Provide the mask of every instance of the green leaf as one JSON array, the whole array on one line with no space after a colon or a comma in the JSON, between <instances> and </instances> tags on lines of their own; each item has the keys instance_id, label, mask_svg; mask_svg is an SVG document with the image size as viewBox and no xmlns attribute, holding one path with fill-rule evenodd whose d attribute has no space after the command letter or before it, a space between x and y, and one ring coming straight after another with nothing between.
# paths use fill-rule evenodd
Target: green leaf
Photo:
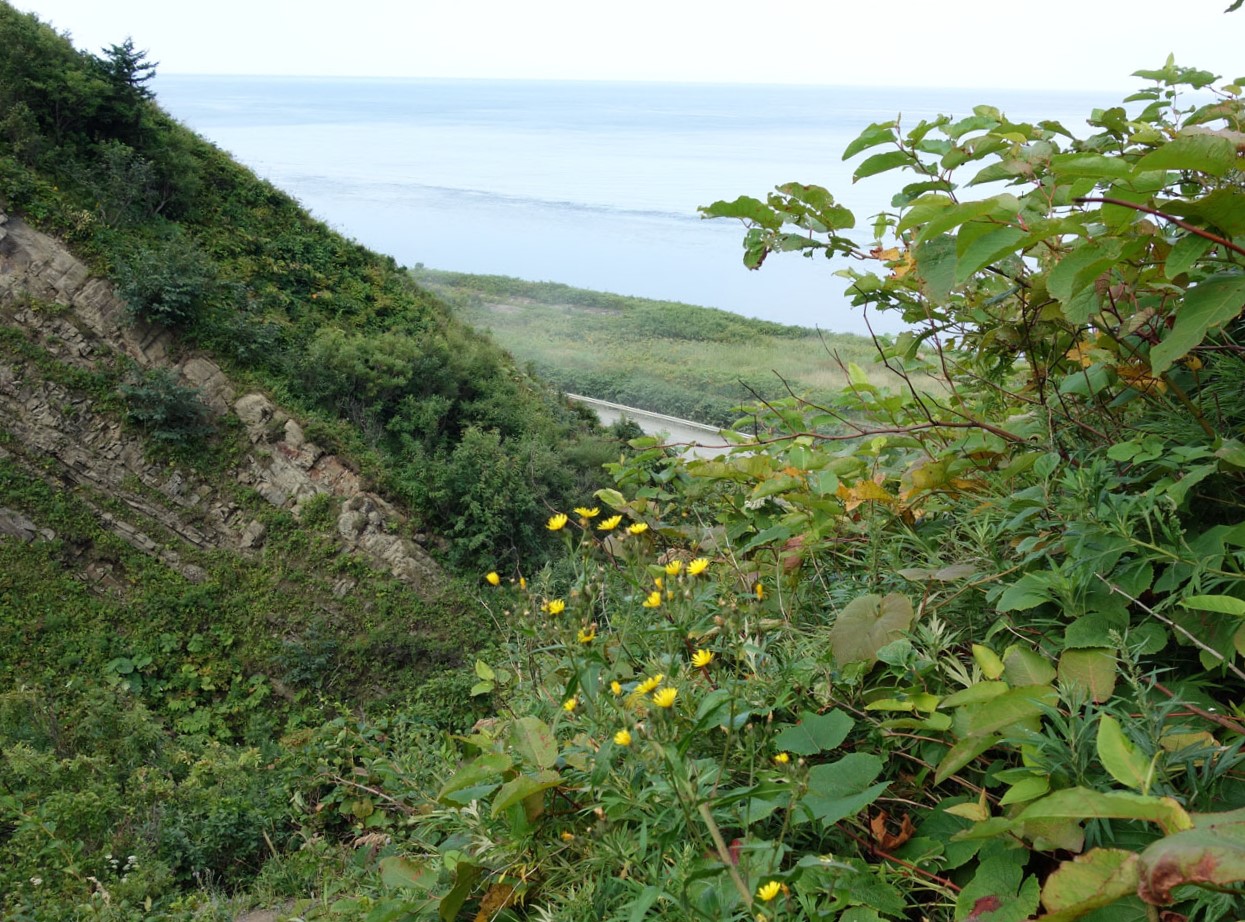
<instances>
[{"instance_id":1,"label":"green leaf","mask_svg":"<svg viewBox=\"0 0 1245 922\"><path fill-rule=\"evenodd\" d=\"M1151 349L1150 362L1154 374L1161 374L1170 368L1175 362L1202 342L1211 328L1221 326L1239 315L1245 304L1245 274L1223 274L1207 280L1186 292L1183 305L1179 308L1173 328L1163 340Z\"/></svg>"},{"instance_id":2,"label":"green leaf","mask_svg":"<svg viewBox=\"0 0 1245 922\"><path fill-rule=\"evenodd\" d=\"M840 612L829 634L829 639L836 661L842 665L855 662L864 662L871 666L877 662L877 652L885 645L899 638L909 629L915 616L912 604L906 597L896 593L890 593L885 596L869 595L854 599Z\"/></svg>"},{"instance_id":3,"label":"green leaf","mask_svg":"<svg viewBox=\"0 0 1245 922\"><path fill-rule=\"evenodd\" d=\"M1214 612L1239 617L1245 617L1245 600L1231 596L1223 595L1198 595L1189 597L1179 602L1183 608Z\"/></svg>"},{"instance_id":4,"label":"green leaf","mask_svg":"<svg viewBox=\"0 0 1245 922\"><path fill-rule=\"evenodd\" d=\"M1038 906L1039 886L1036 878L1024 876L1022 864L1013 853L996 852L984 855L974 876L957 896L954 916L957 922L1020 922L1030 917Z\"/></svg>"},{"instance_id":5,"label":"green leaf","mask_svg":"<svg viewBox=\"0 0 1245 922\"><path fill-rule=\"evenodd\" d=\"M1063 863L1048 876L1042 888L1041 899L1047 913L1041 917L1042 922L1070 922L1093 910L1110 905L1120 899L1136 892L1140 877L1140 862L1137 853L1120 849L1097 848Z\"/></svg>"},{"instance_id":6,"label":"green leaf","mask_svg":"<svg viewBox=\"0 0 1245 922\"><path fill-rule=\"evenodd\" d=\"M1004 676L1009 685L1016 687L1039 685L1048 685L1056 678L1056 670L1047 658L1035 651L1015 643L1005 650L1002 658L1005 667Z\"/></svg>"},{"instance_id":7,"label":"green leaf","mask_svg":"<svg viewBox=\"0 0 1245 922\"><path fill-rule=\"evenodd\" d=\"M523 774L503 784L497 793L492 805L491 814L494 818L509 808L531 796L558 785L562 779L557 771L545 770L532 775Z\"/></svg>"},{"instance_id":8,"label":"green leaf","mask_svg":"<svg viewBox=\"0 0 1245 922\"><path fill-rule=\"evenodd\" d=\"M1160 169L1167 170L1195 170L1215 176L1224 176L1238 165L1235 145L1228 138L1209 133L1197 133L1180 136L1142 157L1135 166L1135 172Z\"/></svg>"},{"instance_id":9,"label":"green leaf","mask_svg":"<svg viewBox=\"0 0 1245 922\"><path fill-rule=\"evenodd\" d=\"M699 210L704 218L728 217L747 220L771 230L779 230L783 223L782 217L769 205L749 196L741 196L733 201L718 201L706 206L701 206Z\"/></svg>"},{"instance_id":10,"label":"green leaf","mask_svg":"<svg viewBox=\"0 0 1245 922\"><path fill-rule=\"evenodd\" d=\"M1189 233L1177 240L1169 254L1166 260L1164 270L1166 278L1173 279L1189 270L1207 251L1212 245L1212 241L1196 234Z\"/></svg>"},{"instance_id":11,"label":"green leaf","mask_svg":"<svg viewBox=\"0 0 1245 922\"><path fill-rule=\"evenodd\" d=\"M961 238L957 242L958 257L956 271L956 282L963 282L985 267L1024 247L1022 242L1030 239L1030 234L1021 228L1005 226L990 231L977 237L962 252L958 249Z\"/></svg>"},{"instance_id":12,"label":"green leaf","mask_svg":"<svg viewBox=\"0 0 1245 922\"><path fill-rule=\"evenodd\" d=\"M896 150L877 154L870 156L858 166L853 175L853 182L880 173L899 167L914 164L916 159L908 152Z\"/></svg>"},{"instance_id":13,"label":"green leaf","mask_svg":"<svg viewBox=\"0 0 1245 922\"><path fill-rule=\"evenodd\" d=\"M1063 257L1047 276L1047 289L1054 297L1065 303L1071 300L1073 296L1092 284L1095 279L1114 265L1120 256L1122 245L1118 238L1108 238L1104 240L1084 243Z\"/></svg>"},{"instance_id":14,"label":"green leaf","mask_svg":"<svg viewBox=\"0 0 1245 922\"><path fill-rule=\"evenodd\" d=\"M1027 573L1005 590L995 606L1001 612L1027 610L1052 600L1055 576L1047 572Z\"/></svg>"},{"instance_id":15,"label":"green leaf","mask_svg":"<svg viewBox=\"0 0 1245 922\"><path fill-rule=\"evenodd\" d=\"M1029 725L1043 714L1046 708L1058 702L1058 695L1054 687L1029 685L1011 689L981 704L962 707L957 713L957 732L961 737L978 736L1006 732L1016 727Z\"/></svg>"},{"instance_id":16,"label":"green leaf","mask_svg":"<svg viewBox=\"0 0 1245 922\"><path fill-rule=\"evenodd\" d=\"M806 711L801 714L799 723L787 725L774 737L773 745L776 749L805 756L836 748L843 742L854 725L854 720L842 711L835 709L823 715L819 715Z\"/></svg>"},{"instance_id":17,"label":"green leaf","mask_svg":"<svg viewBox=\"0 0 1245 922\"><path fill-rule=\"evenodd\" d=\"M1067 649L1061 654L1058 667L1058 676L1061 684L1079 691L1096 703L1102 703L1110 698L1114 690L1118 672L1117 658L1113 650L1105 648L1087 648L1083 649Z\"/></svg>"},{"instance_id":18,"label":"green leaf","mask_svg":"<svg viewBox=\"0 0 1245 922\"><path fill-rule=\"evenodd\" d=\"M382 882L385 886L404 889L429 890L436 886L438 879L438 872L426 863L414 861L403 856L389 856L379 862Z\"/></svg>"},{"instance_id":19,"label":"green leaf","mask_svg":"<svg viewBox=\"0 0 1245 922\"><path fill-rule=\"evenodd\" d=\"M919 274L924 283L924 292L929 299L935 302L943 302L955 286L956 255L954 238L946 235L930 239L916 246L913 251Z\"/></svg>"},{"instance_id":20,"label":"green leaf","mask_svg":"<svg viewBox=\"0 0 1245 922\"><path fill-rule=\"evenodd\" d=\"M446 783L438 794L438 800L444 799L447 795L495 778L511 768L513 763L510 757L502 753L487 753L480 756L461 769Z\"/></svg>"},{"instance_id":21,"label":"green leaf","mask_svg":"<svg viewBox=\"0 0 1245 922\"><path fill-rule=\"evenodd\" d=\"M1186 883L1209 884L1221 887L1245 880L1245 811L1238 810L1225 813L1194 816L1195 827L1177 832L1151 844L1140 856L1141 878L1139 893L1146 901L1159 905L1166 905L1172 901L1174 888Z\"/></svg>"},{"instance_id":22,"label":"green leaf","mask_svg":"<svg viewBox=\"0 0 1245 922\"><path fill-rule=\"evenodd\" d=\"M1118 720L1109 714L1103 714L1099 720L1096 742L1099 760L1113 778L1119 783L1142 793L1148 792L1152 780L1153 764L1124 733Z\"/></svg>"},{"instance_id":23,"label":"green leaf","mask_svg":"<svg viewBox=\"0 0 1245 922\"><path fill-rule=\"evenodd\" d=\"M1016 818L1014 822L1034 820L1069 819L1074 820L1107 819L1143 820L1158 824L1166 834L1192 828L1193 820L1180 804L1171 797L1156 797L1120 791L1102 792L1080 787L1062 789L1026 807Z\"/></svg>"},{"instance_id":24,"label":"green leaf","mask_svg":"<svg viewBox=\"0 0 1245 922\"><path fill-rule=\"evenodd\" d=\"M552 730L541 720L533 716L526 716L514 722L511 729L511 742L517 752L529 763L543 769L550 768L555 764L558 754L558 746Z\"/></svg>"},{"instance_id":25,"label":"green leaf","mask_svg":"<svg viewBox=\"0 0 1245 922\"><path fill-rule=\"evenodd\" d=\"M834 762L815 766L808 773L808 789L800 805L814 818L829 826L849 816L853 816L883 793L888 788L886 783L872 784L884 767L883 760L872 754L852 753Z\"/></svg>"},{"instance_id":26,"label":"green leaf","mask_svg":"<svg viewBox=\"0 0 1245 922\"><path fill-rule=\"evenodd\" d=\"M867 128L855 139L845 149L841 159L846 160L862 151L881 144L890 143L896 141L895 122L886 122L872 124Z\"/></svg>"},{"instance_id":27,"label":"green leaf","mask_svg":"<svg viewBox=\"0 0 1245 922\"><path fill-rule=\"evenodd\" d=\"M992 680L999 679L1003 674L1005 666L1001 658L986 646L978 644L972 644L972 657L987 679Z\"/></svg>"},{"instance_id":28,"label":"green leaf","mask_svg":"<svg viewBox=\"0 0 1245 922\"><path fill-rule=\"evenodd\" d=\"M1050 171L1059 178L1089 177L1099 179L1118 179L1130 177L1133 172L1133 165L1120 158L1093 153L1077 152L1053 155L1050 160Z\"/></svg>"},{"instance_id":29,"label":"green leaf","mask_svg":"<svg viewBox=\"0 0 1245 922\"><path fill-rule=\"evenodd\" d=\"M443 922L451 922L458 917L459 912L474 888L482 873L482 867L466 860L459 860L454 869L455 875L455 882L449 893L442 898L438 906L438 913Z\"/></svg>"}]
</instances>

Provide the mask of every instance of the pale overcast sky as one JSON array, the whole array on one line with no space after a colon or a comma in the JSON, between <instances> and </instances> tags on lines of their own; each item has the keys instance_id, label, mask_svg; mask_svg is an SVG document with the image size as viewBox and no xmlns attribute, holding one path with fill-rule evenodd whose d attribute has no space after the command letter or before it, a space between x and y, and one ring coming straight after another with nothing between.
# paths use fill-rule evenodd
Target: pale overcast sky
<instances>
[{"instance_id":1,"label":"pale overcast sky","mask_svg":"<svg viewBox=\"0 0 1245 922\"><path fill-rule=\"evenodd\" d=\"M1047 89L1103 89L1135 86L1131 71L1159 66L1171 51L1179 63L1207 68L1230 79L1245 75L1245 11L1224 16L1229 0L1050 0L1024 4L997 0L890 0L886 2L827 0L384 0L220 0L190 3L177 0L13 0L15 6L71 33L77 45L92 51L130 36L158 62L163 73L581 79L995 87Z\"/></svg>"}]
</instances>

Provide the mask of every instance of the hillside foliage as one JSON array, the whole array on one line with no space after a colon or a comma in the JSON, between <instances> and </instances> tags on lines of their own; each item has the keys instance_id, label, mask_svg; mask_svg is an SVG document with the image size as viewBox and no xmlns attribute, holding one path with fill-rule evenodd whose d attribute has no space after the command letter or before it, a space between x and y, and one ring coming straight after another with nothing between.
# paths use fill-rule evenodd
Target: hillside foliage
<instances>
[{"instance_id":1,"label":"hillside foliage","mask_svg":"<svg viewBox=\"0 0 1245 922\"><path fill-rule=\"evenodd\" d=\"M132 307L307 413L453 539L452 558L477 569L442 606L416 604L398 584L376 580L344 636L312 602L314 588L361 566L331 551L329 509L310 505L300 519L264 509L274 555L252 566L204 554L205 582L194 586L105 533L84 501L2 459L2 503L56 529L57 541L0 544L0 912L12 919L226 919L246 900L307 920L701 920L1222 920L1245 914L1245 271L1245 107L1240 84L1167 61L1124 104L1091 112L1086 134L1053 122L1016 123L987 105L964 117L873 124L847 149L859 179L896 179L893 207L865 229L821 187L794 183L705 207L706 215L744 221L744 264L754 269L782 252L843 258L856 308L899 312L911 327L879 356L901 387L885 390L857 369L839 394L748 407L723 457L690 461L645 438L627 455L586 438L544 389L385 261L324 231L289 200L168 120L145 98L143 60L122 44L100 59L78 53L35 20L0 7L0 193L7 207L60 234L130 291ZM166 452L197 423L173 380L101 378L90 383ZM127 576L108 592L93 591L65 567L85 547ZM411 689L403 681L467 650L474 664ZM229 433L196 432L189 442L227 451ZM605 455L612 486L588 472ZM5 350L32 348L6 333Z\"/></svg>"}]
</instances>

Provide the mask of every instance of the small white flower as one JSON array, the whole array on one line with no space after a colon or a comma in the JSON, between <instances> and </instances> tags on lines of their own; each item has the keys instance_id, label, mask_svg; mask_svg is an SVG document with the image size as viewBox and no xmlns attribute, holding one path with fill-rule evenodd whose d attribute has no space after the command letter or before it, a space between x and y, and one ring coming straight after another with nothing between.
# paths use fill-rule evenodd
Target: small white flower
<instances>
[{"instance_id":1,"label":"small white flower","mask_svg":"<svg viewBox=\"0 0 1245 922\"><path fill-rule=\"evenodd\" d=\"M42 885L43 881L41 877L34 877L30 878L30 882L34 887L38 887Z\"/></svg>"}]
</instances>

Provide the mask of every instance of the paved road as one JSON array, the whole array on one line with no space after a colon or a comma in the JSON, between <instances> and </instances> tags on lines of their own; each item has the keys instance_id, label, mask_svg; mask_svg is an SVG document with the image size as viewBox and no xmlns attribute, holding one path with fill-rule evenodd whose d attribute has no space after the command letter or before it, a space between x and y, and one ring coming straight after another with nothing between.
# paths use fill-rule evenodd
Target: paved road
<instances>
[{"instance_id":1,"label":"paved road","mask_svg":"<svg viewBox=\"0 0 1245 922\"><path fill-rule=\"evenodd\" d=\"M604 425L611 425L624 415L638 425L646 434L653 435L665 434L670 444L691 444L690 452L697 457L711 457L725 453L727 450L717 428L690 421L574 394L566 394L571 400L594 409Z\"/></svg>"}]
</instances>

